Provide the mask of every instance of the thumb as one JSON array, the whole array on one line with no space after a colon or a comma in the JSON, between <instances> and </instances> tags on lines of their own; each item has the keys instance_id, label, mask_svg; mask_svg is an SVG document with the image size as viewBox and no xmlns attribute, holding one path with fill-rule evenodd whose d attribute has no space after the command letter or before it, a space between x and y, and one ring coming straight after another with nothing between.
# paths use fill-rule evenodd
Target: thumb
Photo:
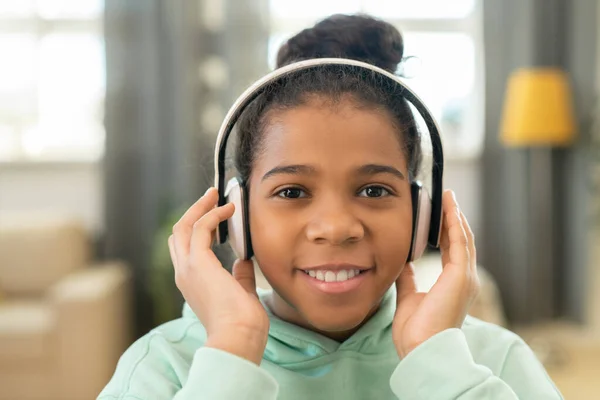
<instances>
[{"instance_id":1,"label":"thumb","mask_svg":"<svg viewBox=\"0 0 600 400\"><path fill-rule=\"evenodd\" d=\"M413 263L407 263L399 276L396 281L397 297L397 303L400 303L401 299L407 295L412 294L417 292L416 277L415 279L414 267Z\"/></svg>"},{"instance_id":2,"label":"thumb","mask_svg":"<svg viewBox=\"0 0 600 400\"><path fill-rule=\"evenodd\" d=\"M254 266L252 260L243 260L237 259L234 263L232 269L232 275L248 293L257 296L256 289L256 283L255 279Z\"/></svg>"}]
</instances>

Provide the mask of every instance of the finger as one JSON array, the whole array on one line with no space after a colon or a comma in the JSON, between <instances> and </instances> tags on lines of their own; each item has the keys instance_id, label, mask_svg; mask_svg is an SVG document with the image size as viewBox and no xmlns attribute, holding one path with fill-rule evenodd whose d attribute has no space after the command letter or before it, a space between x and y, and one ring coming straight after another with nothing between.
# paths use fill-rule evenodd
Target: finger
<instances>
[{"instance_id":1,"label":"finger","mask_svg":"<svg viewBox=\"0 0 600 400\"><path fill-rule=\"evenodd\" d=\"M447 228L446 230L447 222L445 216L446 215L442 215L441 227L440 246L440 250L443 252L448 250L449 248L449 242Z\"/></svg>"},{"instance_id":2,"label":"finger","mask_svg":"<svg viewBox=\"0 0 600 400\"><path fill-rule=\"evenodd\" d=\"M407 263L396 281L397 297L397 304L406 296L417 292L417 287L416 280L413 263Z\"/></svg>"},{"instance_id":3,"label":"finger","mask_svg":"<svg viewBox=\"0 0 600 400\"><path fill-rule=\"evenodd\" d=\"M173 227L173 233L175 246L178 256L187 258L189 254L190 244L194 224L204 215L212 209L214 208L218 199L218 195L216 189L210 187L205 194L190 207Z\"/></svg>"},{"instance_id":4,"label":"finger","mask_svg":"<svg viewBox=\"0 0 600 400\"><path fill-rule=\"evenodd\" d=\"M447 249L450 262L453 264L469 268L470 264L468 248L468 241L466 233L463 227L457 202L454 193L451 191L446 191L443 196L443 206L445 225L445 229L447 236Z\"/></svg>"},{"instance_id":5,"label":"finger","mask_svg":"<svg viewBox=\"0 0 600 400\"><path fill-rule=\"evenodd\" d=\"M446 212L448 208L452 208L452 204L448 204L448 197L452 197L452 193L450 189L443 192L442 203L441 229L440 244L440 248L442 251L449 250L450 243L448 235L448 229L449 221L448 223Z\"/></svg>"},{"instance_id":6,"label":"finger","mask_svg":"<svg viewBox=\"0 0 600 400\"><path fill-rule=\"evenodd\" d=\"M461 219L462 225L467 237L470 262L470 266L473 271L477 270L476 269L476 251L475 240L474 235L466 217L463 212L460 212Z\"/></svg>"},{"instance_id":7,"label":"finger","mask_svg":"<svg viewBox=\"0 0 600 400\"><path fill-rule=\"evenodd\" d=\"M232 270L232 275L248 293L258 297L256 290L256 284L253 261L249 260L241 260L237 259L234 263Z\"/></svg>"},{"instance_id":8,"label":"finger","mask_svg":"<svg viewBox=\"0 0 600 400\"><path fill-rule=\"evenodd\" d=\"M173 235L170 235L168 239L168 246L170 255L173 265L174 268L177 269L178 262L174 246L174 240Z\"/></svg>"},{"instance_id":9,"label":"finger","mask_svg":"<svg viewBox=\"0 0 600 400\"><path fill-rule=\"evenodd\" d=\"M190 243L190 257L194 257L193 253L196 251L203 251L210 250L213 241L214 233L219 223L233 216L235 208L232 202L223 206L215 208L209 211L193 224L193 229Z\"/></svg>"}]
</instances>

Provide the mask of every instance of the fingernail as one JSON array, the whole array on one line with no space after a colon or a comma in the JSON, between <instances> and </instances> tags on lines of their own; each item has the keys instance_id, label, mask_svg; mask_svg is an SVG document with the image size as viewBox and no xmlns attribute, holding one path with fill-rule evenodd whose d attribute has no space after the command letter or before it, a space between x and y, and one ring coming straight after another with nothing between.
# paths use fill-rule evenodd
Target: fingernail
<instances>
[{"instance_id":1,"label":"fingernail","mask_svg":"<svg viewBox=\"0 0 600 400\"><path fill-rule=\"evenodd\" d=\"M213 188L214 187L209 187L206 191L203 196L206 196Z\"/></svg>"},{"instance_id":2,"label":"fingernail","mask_svg":"<svg viewBox=\"0 0 600 400\"><path fill-rule=\"evenodd\" d=\"M455 193L452 189L451 192L452 198L455 203L457 203L457 201Z\"/></svg>"}]
</instances>

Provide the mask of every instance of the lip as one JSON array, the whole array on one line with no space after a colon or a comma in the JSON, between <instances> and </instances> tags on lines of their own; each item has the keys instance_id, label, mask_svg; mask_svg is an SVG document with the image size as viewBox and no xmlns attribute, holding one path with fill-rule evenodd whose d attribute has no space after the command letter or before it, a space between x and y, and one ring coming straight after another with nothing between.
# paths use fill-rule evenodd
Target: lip
<instances>
[{"instance_id":1,"label":"lip","mask_svg":"<svg viewBox=\"0 0 600 400\"><path fill-rule=\"evenodd\" d=\"M355 270L357 269L361 271L365 271L371 269L371 267L368 267L357 265L346 263L330 263L328 264L323 264L314 266L299 268L303 271L309 271L326 270L333 271L337 272L343 270Z\"/></svg>"},{"instance_id":2,"label":"lip","mask_svg":"<svg viewBox=\"0 0 600 400\"><path fill-rule=\"evenodd\" d=\"M361 269L361 273L358 275L345 281L339 282L328 282L317 280L319 279L314 278L302 271L298 271L304 281L314 290L327 294L341 294L351 292L357 290L371 275L371 268L349 268L346 264L346 268L338 268L341 269ZM327 269L325 268L319 267L318 269ZM329 270L334 270L330 268Z\"/></svg>"}]
</instances>

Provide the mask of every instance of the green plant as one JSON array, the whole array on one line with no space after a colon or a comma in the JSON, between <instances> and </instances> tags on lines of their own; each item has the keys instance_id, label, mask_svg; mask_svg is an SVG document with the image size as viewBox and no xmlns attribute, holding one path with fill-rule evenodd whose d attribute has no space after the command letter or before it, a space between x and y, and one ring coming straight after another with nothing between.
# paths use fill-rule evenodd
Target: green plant
<instances>
[{"instance_id":1,"label":"green plant","mask_svg":"<svg viewBox=\"0 0 600 400\"><path fill-rule=\"evenodd\" d=\"M160 220L159 227L154 235L151 253L151 258L148 285L148 291L152 299L153 307L153 323L155 326L179 317L181 316L181 312L184 301L175 283L174 276L174 271L168 246L168 238L171 234L173 225L177 222L185 210L175 210L177 211L165 212Z\"/></svg>"}]
</instances>

